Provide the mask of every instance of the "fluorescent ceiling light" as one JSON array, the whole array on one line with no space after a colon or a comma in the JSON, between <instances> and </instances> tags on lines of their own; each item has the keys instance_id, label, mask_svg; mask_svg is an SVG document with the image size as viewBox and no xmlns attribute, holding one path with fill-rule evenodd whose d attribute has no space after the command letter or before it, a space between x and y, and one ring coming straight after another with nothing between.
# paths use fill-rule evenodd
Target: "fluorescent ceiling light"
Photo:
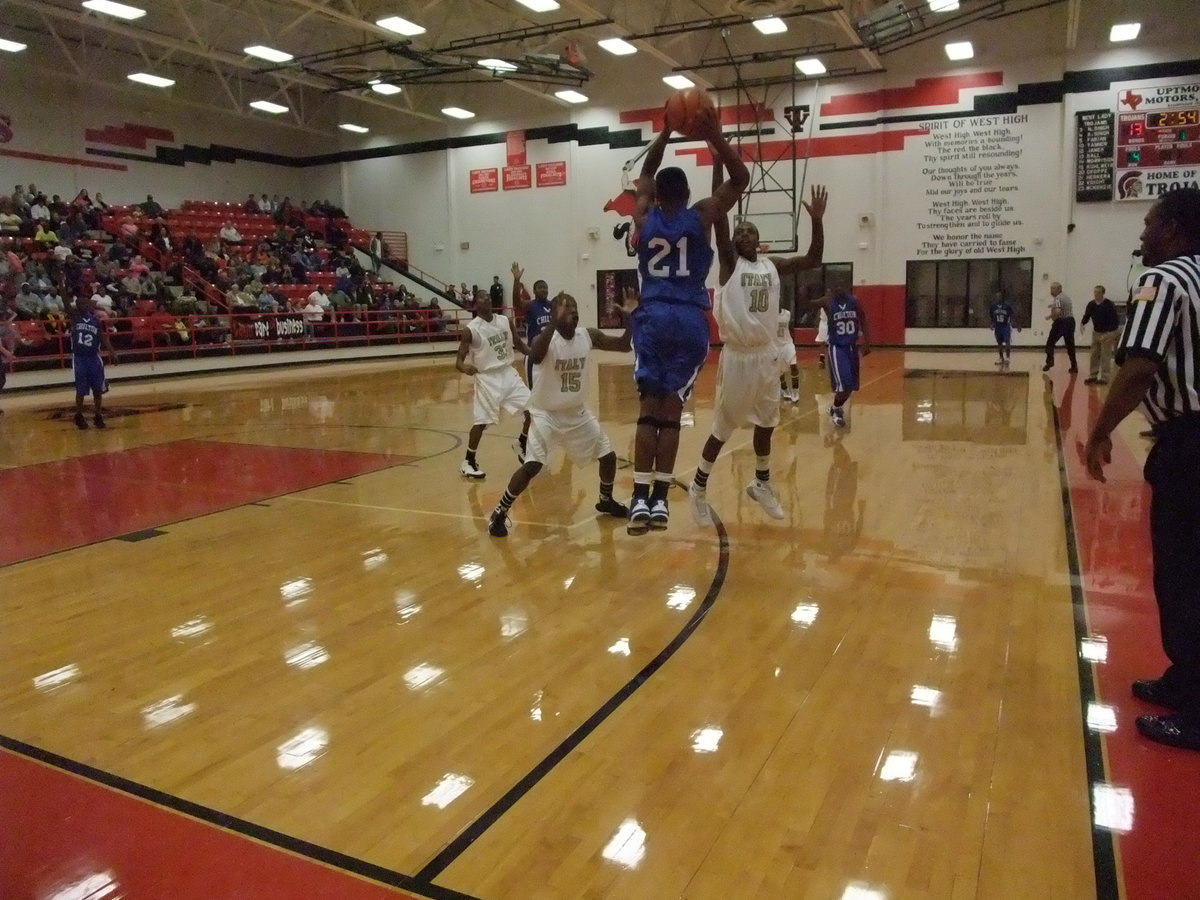
<instances>
[{"instance_id":1,"label":"fluorescent ceiling light","mask_svg":"<svg viewBox=\"0 0 1200 900\"><path fill-rule=\"evenodd\" d=\"M973 47L970 41L964 41L962 42L953 42L945 45L945 50L947 57L951 60L961 60L973 58L974 52Z\"/></svg>"},{"instance_id":2,"label":"fluorescent ceiling light","mask_svg":"<svg viewBox=\"0 0 1200 900\"><path fill-rule=\"evenodd\" d=\"M805 75L810 76L814 76L824 74L827 70L823 63L819 59L813 58L800 59L796 61L796 68Z\"/></svg>"},{"instance_id":3,"label":"fluorescent ceiling light","mask_svg":"<svg viewBox=\"0 0 1200 900\"><path fill-rule=\"evenodd\" d=\"M244 48L244 52L249 55L264 59L268 61L277 63L286 62L292 60L293 56L285 52L261 45L248 46Z\"/></svg>"},{"instance_id":4,"label":"fluorescent ceiling light","mask_svg":"<svg viewBox=\"0 0 1200 900\"><path fill-rule=\"evenodd\" d=\"M677 74L666 76L662 79L669 87L682 90L694 86L694 82L685 76Z\"/></svg>"},{"instance_id":5,"label":"fluorescent ceiling light","mask_svg":"<svg viewBox=\"0 0 1200 900\"><path fill-rule=\"evenodd\" d=\"M757 19L753 21L754 27L765 35L782 33L787 31L787 25L780 17L768 17L767 18Z\"/></svg>"},{"instance_id":6,"label":"fluorescent ceiling light","mask_svg":"<svg viewBox=\"0 0 1200 900\"><path fill-rule=\"evenodd\" d=\"M280 114L288 111L288 107L265 100L257 100L248 104L253 108L266 112L274 114Z\"/></svg>"},{"instance_id":7,"label":"fluorescent ceiling light","mask_svg":"<svg viewBox=\"0 0 1200 900\"><path fill-rule=\"evenodd\" d=\"M1130 41L1136 39L1140 31L1140 23L1126 23L1113 25L1110 31L1110 42L1117 42Z\"/></svg>"},{"instance_id":8,"label":"fluorescent ceiling light","mask_svg":"<svg viewBox=\"0 0 1200 900\"><path fill-rule=\"evenodd\" d=\"M446 115L454 118L463 119L473 118L476 115L472 112L458 107L451 106L442 109L441 112Z\"/></svg>"},{"instance_id":9,"label":"fluorescent ceiling light","mask_svg":"<svg viewBox=\"0 0 1200 900\"><path fill-rule=\"evenodd\" d=\"M570 103L582 103L587 102L589 98L578 91L570 90L563 90L555 92L556 97Z\"/></svg>"},{"instance_id":10,"label":"fluorescent ceiling light","mask_svg":"<svg viewBox=\"0 0 1200 900\"><path fill-rule=\"evenodd\" d=\"M25 50L28 45L21 43L5 39L0 39L0 50L10 52L19 52Z\"/></svg>"},{"instance_id":11,"label":"fluorescent ceiling light","mask_svg":"<svg viewBox=\"0 0 1200 900\"><path fill-rule=\"evenodd\" d=\"M929 0L928 7L931 12L947 12L959 9L959 0Z\"/></svg>"},{"instance_id":12,"label":"fluorescent ceiling light","mask_svg":"<svg viewBox=\"0 0 1200 900\"><path fill-rule=\"evenodd\" d=\"M147 14L145 10L111 0L84 0L82 6L93 11L128 20L137 19Z\"/></svg>"},{"instance_id":13,"label":"fluorescent ceiling light","mask_svg":"<svg viewBox=\"0 0 1200 900\"><path fill-rule=\"evenodd\" d=\"M351 123L342 123L338 126L344 130L359 134L368 133L370 128Z\"/></svg>"},{"instance_id":14,"label":"fluorescent ceiling light","mask_svg":"<svg viewBox=\"0 0 1200 900\"><path fill-rule=\"evenodd\" d=\"M481 59L478 64L481 67L489 69L498 72L516 71L518 66L506 60L495 58Z\"/></svg>"},{"instance_id":15,"label":"fluorescent ceiling light","mask_svg":"<svg viewBox=\"0 0 1200 900\"><path fill-rule=\"evenodd\" d=\"M170 87L175 84L174 80L146 73L138 72L127 75L128 80L160 88Z\"/></svg>"},{"instance_id":16,"label":"fluorescent ceiling light","mask_svg":"<svg viewBox=\"0 0 1200 900\"><path fill-rule=\"evenodd\" d=\"M517 0L517 2L535 12L545 12L560 8L560 4L554 0Z\"/></svg>"},{"instance_id":17,"label":"fluorescent ceiling light","mask_svg":"<svg viewBox=\"0 0 1200 900\"><path fill-rule=\"evenodd\" d=\"M624 39L618 38L610 38L598 41L598 45L603 49L615 55L629 55L637 52L636 47Z\"/></svg>"},{"instance_id":18,"label":"fluorescent ceiling light","mask_svg":"<svg viewBox=\"0 0 1200 900\"><path fill-rule=\"evenodd\" d=\"M391 16L375 21L378 26L405 36L413 36L425 33L426 29L423 27L398 16Z\"/></svg>"},{"instance_id":19,"label":"fluorescent ceiling light","mask_svg":"<svg viewBox=\"0 0 1200 900\"><path fill-rule=\"evenodd\" d=\"M402 92L402 87L388 83L372 83L372 90L380 94L387 95L393 95Z\"/></svg>"}]
</instances>

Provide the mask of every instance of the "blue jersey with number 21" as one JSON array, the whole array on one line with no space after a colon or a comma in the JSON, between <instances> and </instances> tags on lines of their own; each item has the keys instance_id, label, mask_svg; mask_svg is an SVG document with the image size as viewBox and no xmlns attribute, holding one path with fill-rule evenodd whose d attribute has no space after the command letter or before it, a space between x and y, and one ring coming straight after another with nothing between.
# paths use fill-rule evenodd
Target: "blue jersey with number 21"
<instances>
[{"instance_id":1,"label":"blue jersey with number 21","mask_svg":"<svg viewBox=\"0 0 1200 900\"><path fill-rule=\"evenodd\" d=\"M706 282L714 254L709 244L700 215L694 208L688 208L669 218L656 206L650 209L639 232L637 244L641 282L641 302L656 300L694 305L704 309L711 308Z\"/></svg>"}]
</instances>

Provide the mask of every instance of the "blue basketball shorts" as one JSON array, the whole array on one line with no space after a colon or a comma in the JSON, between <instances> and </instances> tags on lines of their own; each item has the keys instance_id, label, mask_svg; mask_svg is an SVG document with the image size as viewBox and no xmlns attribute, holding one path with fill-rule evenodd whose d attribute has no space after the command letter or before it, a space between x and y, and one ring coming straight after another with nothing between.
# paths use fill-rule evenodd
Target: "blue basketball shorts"
<instances>
[{"instance_id":1,"label":"blue basketball shorts","mask_svg":"<svg viewBox=\"0 0 1200 900\"><path fill-rule=\"evenodd\" d=\"M709 346L709 326L705 311L698 306L653 300L641 303L632 315L632 335L635 358L634 375L640 394L651 396L675 394L686 401L707 358Z\"/></svg>"},{"instance_id":2,"label":"blue basketball shorts","mask_svg":"<svg viewBox=\"0 0 1200 900\"><path fill-rule=\"evenodd\" d=\"M860 358L857 346L851 346L831 344L828 353L828 369L830 376L832 390L836 392L855 391L859 389Z\"/></svg>"},{"instance_id":3,"label":"blue basketball shorts","mask_svg":"<svg viewBox=\"0 0 1200 900\"><path fill-rule=\"evenodd\" d=\"M90 393L98 393L103 391L105 377L103 361L98 355L92 356L75 355L73 359L73 366L76 394L81 396Z\"/></svg>"},{"instance_id":4,"label":"blue basketball shorts","mask_svg":"<svg viewBox=\"0 0 1200 900\"><path fill-rule=\"evenodd\" d=\"M1010 323L1002 325L997 325L993 326L997 345L1004 345L1011 344L1012 330Z\"/></svg>"}]
</instances>

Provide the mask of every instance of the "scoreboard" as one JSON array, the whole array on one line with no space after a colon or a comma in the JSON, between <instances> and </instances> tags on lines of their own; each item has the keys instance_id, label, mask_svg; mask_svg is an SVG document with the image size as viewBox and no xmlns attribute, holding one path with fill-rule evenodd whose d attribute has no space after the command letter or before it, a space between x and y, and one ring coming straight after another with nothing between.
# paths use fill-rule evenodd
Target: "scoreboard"
<instances>
[{"instance_id":1,"label":"scoreboard","mask_svg":"<svg viewBox=\"0 0 1200 900\"><path fill-rule=\"evenodd\" d=\"M1125 90L1119 97L1114 152L1117 200L1152 200L1173 189L1195 186L1200 176L1200 93L1194 85Z\"/></svg>"}]
</instances>

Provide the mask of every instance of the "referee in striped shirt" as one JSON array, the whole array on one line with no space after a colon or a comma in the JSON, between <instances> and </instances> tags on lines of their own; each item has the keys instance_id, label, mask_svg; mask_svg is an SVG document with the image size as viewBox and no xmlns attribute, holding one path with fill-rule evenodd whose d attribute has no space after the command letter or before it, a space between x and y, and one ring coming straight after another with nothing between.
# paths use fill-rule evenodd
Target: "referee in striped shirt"
<instances>
[{"instance_id":1,"label":"referee in striped shirt","mask_svg":"<svg viewBox=\"0 0 1200 900\"><path fill-rule=\"evenodd\" d=\"M1174 190L1156 201L1145 217L1140 246L1147 269L1136 288L1115 356L1120 368L1086 444L1086 462L1090 477L1104 482L1103 466L1111 461L1111 431L1140 404L1159 436L1145 464L1145 477L1151 487L1151 539L1155 589L1163 648L1170 664L1160 678L1135 681L1132 686L1134 696L1170 711L1166 714L1139 716L1135 725L1146 738L1171 746L1200 751L1200 189Z\"/></svg>"}]
</instances>

